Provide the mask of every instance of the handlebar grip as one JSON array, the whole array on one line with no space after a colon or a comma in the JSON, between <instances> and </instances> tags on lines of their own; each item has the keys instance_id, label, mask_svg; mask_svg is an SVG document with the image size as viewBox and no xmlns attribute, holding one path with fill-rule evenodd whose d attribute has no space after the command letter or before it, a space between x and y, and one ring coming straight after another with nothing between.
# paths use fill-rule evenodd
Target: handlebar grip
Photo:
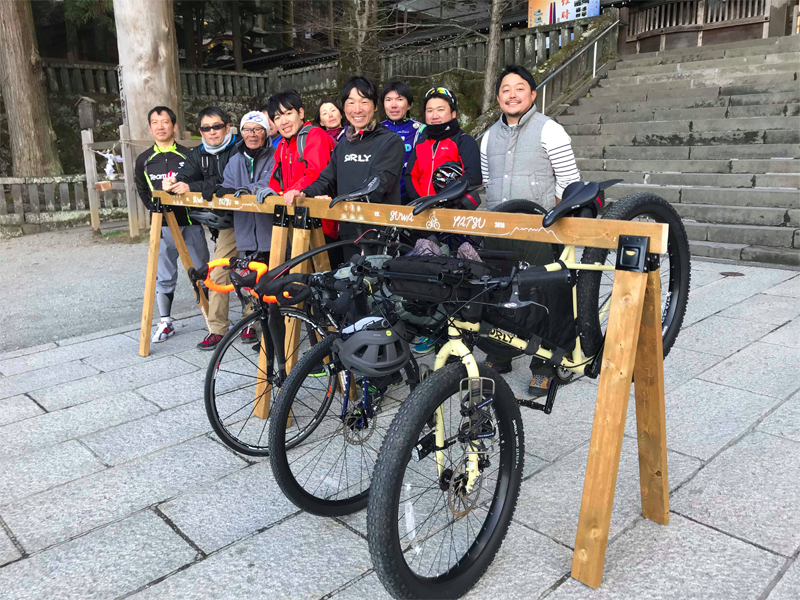
<instances>
[{"instance_id":1,"label":"handlebar grip","mask_svg":"<svg viewBox=\"0 0 800 600\"><path fill-rule=\"evenodd\" d=\"M213 269L220 267L225 267L230 266L230 260L226 258L219 259L215 259L209 262L207 266L207 275L204 281L204 285L210 290L219 293L228 293L234 290L234 286L231 284L223 285L219 285L213 282L210 277L210 274Z\"/></svg>"},{"instance_id":2,"label":"handlebar grip","mask_svg":"<svg viewBox=\"0 0 800 600\"><path fill-rule=\"evenodd\" d=\"M259 297L275 297L280 296L286 287L292 283L307 283L310 274L304 274L299 273L295 274L291 274L281 278L269 281L265 280L260 281L255 285L254 290Z\"/></svg>"},{"instance_id":3,"label":"handlebar grip","mask_svg":"<svg viewBox=\"0 0 800 600\"><path fill-rule=\"evenodd\" d=\"M570 284L570 274L569 270L561 269L554 271L548 271L543 267L532 267L519 272L517 276L517 280L520 296L527 295L533 288L561 284Z\"/></svg>"}]
</instances>

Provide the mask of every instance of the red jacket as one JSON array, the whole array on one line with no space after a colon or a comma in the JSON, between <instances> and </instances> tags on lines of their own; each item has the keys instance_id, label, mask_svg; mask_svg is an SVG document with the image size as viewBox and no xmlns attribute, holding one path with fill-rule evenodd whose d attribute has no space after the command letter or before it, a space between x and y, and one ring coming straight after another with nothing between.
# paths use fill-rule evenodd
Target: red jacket
<instances>
[{"instance_id":1,"label":"red jacket","mask_svg":"<svg viewBox=\"0 0 800 600\"><path fill-rule=\"evenodd\" d=\"M270 182L271 189L282 194L290 190L300 190L309 186L318 178L321 171L328 165L335 143L321 127L313 127L308 131L303 154L303 160L300 160L297 144L297 135L290 139L282 138L276 149L275 156L275 165ZM338 221L323 219L323 232L330 237L338 237ZM304 126L311 123L307 122Z\"/></svg>"},{"instance_id":2,"label":"red jacket","mask_svg":"<svg viewBox=\"0 0 800 600\"><path fill-rule=\"evenodd\" d=\"M462 163L458 146L452 138L447 138L439 141L426 140L415 147L416 153L416 159L411 170L411 178L415 190L420 197L436 194L432 182L432 176L437 167L448 162Z\"/></svg>"}]
</instances>

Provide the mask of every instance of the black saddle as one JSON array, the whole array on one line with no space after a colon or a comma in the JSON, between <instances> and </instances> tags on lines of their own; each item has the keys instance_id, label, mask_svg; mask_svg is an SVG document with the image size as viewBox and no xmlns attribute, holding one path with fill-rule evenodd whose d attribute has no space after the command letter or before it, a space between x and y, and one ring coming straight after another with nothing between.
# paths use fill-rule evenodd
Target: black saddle
<instances>
[{"instance_id":1,"label":"black saddle","mask_svg":"<svg viewBox=\"0 0 800 600\"><path fill-rule=\"evenodd\" d=\"M460 178L449 183L437 194L423 197L416 200L413 211L413 215L417 215L430 208L435 205L442 204L461 197L468 191L468 183L466 179Z\"/></svg>"},{"instance_id":2,"label":"black saddle","mask_svg":"<svg viewBox=\"0 0 800 600\"><path fill-rule=\"evenodd\" d=\"M379 187L380 181L378 176L372 176L361 188L349 193L340 195L332 199L329 205L329 208L333 208L337 204L344 201L358 200L365 198L369 201L367 197Z\"/></svg>"},{"instance_id":3,"label":"black saddle","mask_svg":"<svg viewBox=\"0 0 800 600\"><path fill-rule=\"evenodd\" d=\"M552 225L559 219L568 215L589 218L595 218L604 204L604 190L624 180L618 179L598 183L594 182L573 182L565 188L561 202L547 213L543 219L543 226L548 227Z\"/></svg>"}]
</instances>

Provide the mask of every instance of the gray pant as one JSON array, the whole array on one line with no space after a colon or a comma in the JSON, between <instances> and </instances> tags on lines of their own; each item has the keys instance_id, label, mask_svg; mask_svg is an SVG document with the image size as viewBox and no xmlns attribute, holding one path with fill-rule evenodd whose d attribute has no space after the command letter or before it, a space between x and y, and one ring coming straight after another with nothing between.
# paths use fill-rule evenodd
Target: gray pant
<instances>
[{"instance_id":1,"label":"gray pant","mask_svg":"<svg viewBox=\"0 0 800 600\"><path fill-rule=\"evenodd\" d=\"M162 294L168 294L175 291L178 275L178 251L171 233L168 227L162 227L157 272L156 292ZM205 264L209 261L209 252L206 240L205 231L202 225L188 225L179 227L185 242L193 264L196 268Z\"/></svg>"}]
</instances>

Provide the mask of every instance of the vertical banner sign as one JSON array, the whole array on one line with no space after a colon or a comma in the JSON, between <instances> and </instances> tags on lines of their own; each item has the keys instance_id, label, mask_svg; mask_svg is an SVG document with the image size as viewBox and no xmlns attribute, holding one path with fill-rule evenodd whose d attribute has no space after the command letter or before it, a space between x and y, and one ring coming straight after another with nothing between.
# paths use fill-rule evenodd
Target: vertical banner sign
<instances>
[{"instance_id":1,"label":"vertical banner sign","mask_svg":"<svg viewBox=\"0 0 800 600\"><path fill-rule=\"evenodd\" d=\"M535 27L590 17L598 16L600 12L600 0L555 0L555 2L548 0L529 0L528 11L528 27Z\"/></svg>"}]
</instances>

